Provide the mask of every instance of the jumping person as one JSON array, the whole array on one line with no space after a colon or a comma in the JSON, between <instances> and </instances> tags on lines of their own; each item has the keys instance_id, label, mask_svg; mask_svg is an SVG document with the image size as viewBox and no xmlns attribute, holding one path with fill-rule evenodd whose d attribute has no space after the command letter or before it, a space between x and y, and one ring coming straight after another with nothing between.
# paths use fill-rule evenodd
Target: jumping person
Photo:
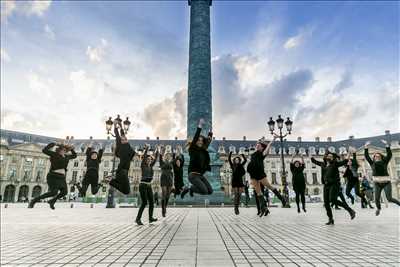
<instances>
[{"instance_id":1,"label":"jumping person","mask_svg":"<svg viewBox=\"0 0 400 267\"><path fill-rule=\"evenodd\" d=\"M49 188L48 192L41 195L31 200L29 204L28 208L33 208L35 204L41 200L47 198L54 197L48 201L51 209L55 209L54 206L57 200L62 198L67 195L68 189L66 181L66 176L67 168L69 160L73 159L77 157L77 155L72 145L58 144L54 143L50 143L41 151L46 155L50 156L50 160L51 164L49 173L47 175L47 183ZM51 150L53 147L57 147L55 152ZM70 150L71 154L67 154Z\"/></svg>"},{"instance_id":2,"label":"jumping person","mask_svg":"<svg viewBox=\"0 0 400 267\"><path fill-rule=\"evenodd\" d=\"M85 197L89 184L91 187L91 191L92 195L96 195L99 190L102 187L99 183L99 165L100 165L103 153L103 148L99 148L98 152L93 149L92 147L93 143L90 143L86 150L86 163L87 167L86 171L85 176L82 182L82 186L77 186L79 190L82 197Z\"/></svg>"},{"instance_id":3,"label":"jumping person","mask_svg":"<svg viewBox=\"0 0 400 267\"><path fill-rule=\"evenodd\" d=\"M256 145L256 150L251 156L250 162L247 167L247 172L250 174L251 182L256 192L256 197L260 204L260 217L265 216L269 214L269 210L266 206L265 200L263 194L261 190L261 184L265 186L266 188L271 190L281 201L283 206L286 206L286 202L285 200L276 188L272 187L272 186L267 179L264 168L264 158L268 155L270 148L272 144L275 141L276 137L275 135L274 138L267 146L264 141L265 140L260 140Z\"/></svg>"},{"instance_id":4,"label":"jumping person","mask_svg":"<svg viewBox=\"0 0 400 267\"><path fill-rule=\"evenodd\" d=\"M338 201L338 197L340 186L340 179L339 172L338 168L345 165L349 161L346 159L338 162L338 156L334 153L328 152L323 162L315 160L312 156L311 161L322 168L323 168L324 178L323 176L324 182L324 204L329 220L325 225L333 225L334 223L332 211L330 203L334 203L334 204L342 207L348 211L352 220L354 219L356 214L354 210L349 207L346 202Z\"/></svg>"},{"instance_id":5,"label":"jumping person","mask_svg":"<svg viewBox=\"0 0 400 267\"><path fill-rule=\"evenodd\" d=\"M195 193L202 195L208 195L212 194L213 190L208 180L204 176L205 171L211 171L210 162L210 158L209 153L207 150L212 140L212 132L210 131L207 138L200 135L204 121L203 119L200 119L198 127L192 141L189 146L189 152L190 160L188 169L190 186L182 190L181 196L182 200L189 191L191 197Z\"/></svg>"},{"instance_id":6,"label":"jumping person","mask_svg":"<svg viewBox=\"0 0 400 267\"><path fill-rule=\"evenodd\" d=\"M237 216L239 213L240 198L242 193L243 193L244 188L243 177L244 176L246 172L244 167L247 161L246 157L245 157L242 153L240 158L239 156L238 156L233 159L233 163L232 160L232 152L231 150L228 157L228 161L232 170L232 175L231 182L232 190L234 194L234 211ZM241 157L243 158L243 162L241 158Z\"/></svg>"},{"instance_id":7,"label":"jumping person","mask_svg":"<svg viewBox=\"0 0 400 267\"><path fill-rule=\"evenodd\" d=\"M373 154L372 160L369 155L368 148L370 142L368 141L365 145L365 149L364 154L366 159L371 167L374 184L375 192L375 203L377 208L376 213L377 217L380 213L381 209L381 205L380 201L382 189L383 191L384 189L387 200L400 206L400 201L392 197L392 186L390 177L388 171L388 165L391 159L392 155L390 146L386 140L380 140L385 144L386 148L386 157L382 154L377 152Z\"/></svg>"},{"instance_id":8,"label":"jumping person","mask_svg":"<svg viewBox=\"0 0 400 267\"><path fill-rule=\"evenodd\" d=\"M290 164L290 168L292 175L293 190L294 189L296 196L296 198L295 196L297 208L298 213L300 213L300 207L299 203L301 198L303 212L306 212L305 203L305 193L306 183L304 175L305 164L303 156L301 156L301 161L298 160L294 161L295 154L293 156Z\"/></svg>"},{"instance_id":9,"label":"jumping person","mask_svg":"<svg viewBox=\"0 0 400 267\"><path fill-rule=\"evenodd\" d=\"M130 194L130 186L128 174L130 166L131 161L136 153L129 143L127 138L122 128L122 124L115 121L114 124L114 131L116 139L116 143L115 154L120 160L119 164L117 168L115 178L112 178L112 176L109 176L104 180L109 181L110 186L114 187L122 193L126 195ZM120 134L118 128L120 128ZM120 127L115 127L118 125Z\"/></svg>"},{"instance_id":10,"label":"jumping person","mask_svg":"<svg viewBox=\"0 0 400 267\"><path fill-rule=\"evenodd\" d=\"M354 204L355 200L354 196L350 193L354 187L355 193L355 194L361 198L362 203L366 203L367 201L365 198L365 196L361 194L360 189L360 185L359 181L358 172L359 165L357 161L355 150L351 150L351 152L349 148L349 153L352 153L353 156L352 159L349 159L347 164L346 169L343 175L347 180L346 189L346 193L347 197L351 199L351 203Z\"/></svg>"},{"instance_id":11,"label":"jumping person","mask_svg":"<svg viewBox=\"0 0 400 267\"><path fill-rule=\"evenodd\" d=\"M141 164L142 177L139 186L139 191L141 199L141 205L138 212L135 222L139 225L143 225L141 218L144 210L147 204L149 204L149 222L151 223L157 221L157 219L153 218L154 204L154 198L151 183L153 179L154 173L153 168L157 160L159 153L159 148L156 148L156 153L154 158L147 154L149 147L146 145Z\"/></svg>"},{"instance_id":12,"label":"jumping person","mask_svg":"<svg viewBox=\"0 0 400 267\"><path fill-rule=\"evenodd\" d=\"M166 209L168 204L169 198L173 184L173 163L172 158L170 154L165 154L165 156L163 156L163 151L161 151L159 157L160 166L161 170L161 174L160 181L162 193L161 199L162 211L162 216L165 217L166 215Z\"/></svg>"},{"instance_id":13,"label":"jumping person","mask_svg":"<svg viewBox=\"0 0 400 267\"><path fill-rule=\"evenodd\" d=\"M183 178L184 156L178 152L176 155L174 152L173 157L173 162L174 182L174 189L175 187L174 193L175 197L181 193L183 189L184 185Z\"/></svg>"}]
</instances>

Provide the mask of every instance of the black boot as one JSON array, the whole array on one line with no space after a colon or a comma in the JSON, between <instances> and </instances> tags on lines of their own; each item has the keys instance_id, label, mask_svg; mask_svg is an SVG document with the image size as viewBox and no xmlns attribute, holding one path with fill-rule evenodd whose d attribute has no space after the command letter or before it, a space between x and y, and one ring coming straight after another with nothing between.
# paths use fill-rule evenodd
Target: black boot
<instances>
[{"instance_id":1,"label":"black boot","mask_svg":"<svg viewBox=\"0 0 400 267\"><path fill-rule=\"evenodd\" d=\"M334 221L333 218L329 218L329 221L325 224L328 225L334 225Z\"/></svg>"},{"instance_id":2,"label":"black boot","mask_svg":"<svg viewBox=\"0 0 400 267\"><path fill-rule=\"evenodd\" d=\"M35 203L37 202L36 198L35 198L31 200L28 205L28 208L34 208Z\"/></svg>"},{"instance_id":3,"label":"black boot","mask_svg":"<svg viewBox=\"0 0 400 267\"><path fill-rule=\"evenodd\" d=\"M154 222L158 220L157 218L153 218L153 213L154 207L150 206L149 207L149 221L150 223Z\"/></svg>"},{"instance_id":4,"label":"black boot","mask_svg":"<svg viewBox=\"0 0 400 267\"><path fill-rule=\"evenodd\" d=\"M54 206L56 202L56 199L52 199L48 201L48 205L49 204L51 209L54 210L55 208L55 206Z\"/></svg>"},{"instance_id":5,"label":"black boot","mask_svg":"<svg viewBox=\"0 0 400 267\"><path fill-rule=\"evenodd\" d=\"M235 210L235 214L238 215L239 215L239 209L240 197L240 193L236 192L235 195L234 200Z\"/></svg>"},{"instance_id":6,"label":"black boot","mask_svg":"<svg viewBox=\"0 0 400 267\"><path fill-rule=\"evenodd\" d=\"M264 214L266 210L265 200L263 196L261 195L262 196L257 196L258 199L260 204L260 212L259 216L261 217L265 215Z\"/></svg>"},{"instance_id":7,"label":"black boot","mask_svg":"<svg viewBox=\"0 0 400 267\"><path fill-rule=\"evenodd\" d=\"M185 187L182 191L180 195L182 200L183 198L184 200L185 195L190 191L188 187Z\"/></svg>"},{"instance_id":8,"label":"black boot","mask_svg":"<svg viewBox=\"0 0 400 267\"><path fill-rule=\"evenodd\" d=\"M350 216L351 216L351 220L353 220L355 218L356 214L356 212L355 211L351 209L349 212Z\"/></svg>"},{"instance_id":9,"label":"black boot","mask_svg":"<svg viewBox=\"0 0 400 267\"><path fill-rule=\"evenodd\" d=\"M162 217L165 217L165 200L163 199L161 200L162 212Z\"/></svg>"},{"instance_id":10,"label":"black boot","mask_svg":"<svg viewBox=\"0 0 400 267\"><path fill-rule=\"evenodd\" d=\"M259 216L261 212L260 207L260 203L257 195L255 199L256 203L257 211L257 215Z\"/></svg>"},{"instance_id":11,"label":"black boot","mask_svg":"<svg viewBox=\"0 0 400 267\"><path fill-rule=\"evenodd\" d=\"M286 201L283 197L279 192L277 189L274 189L272 190L273 192L278 198L282 203L283 206L285 207L287 203L286 202Z\"/></svg>"},{"instance_id":12,"label":"black boot","mask_svg":"<svg viewBox=\"0 0 400 267\"><path fill-rule=\"evenodd\" d=\"M135 221L137 225L142 226L143 224L140 219L137 218Z\"/></svg>"}]
</instances>

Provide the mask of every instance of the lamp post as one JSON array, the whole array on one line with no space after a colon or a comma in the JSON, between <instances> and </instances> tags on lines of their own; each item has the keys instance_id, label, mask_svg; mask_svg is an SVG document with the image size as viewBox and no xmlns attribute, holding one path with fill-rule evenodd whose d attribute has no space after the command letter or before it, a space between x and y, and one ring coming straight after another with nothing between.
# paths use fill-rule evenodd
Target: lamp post
<instances>
[{"instance_id":1,"label":"lamp post","mask_svg":"<svg viewBox=\"0 0 400 267\"><path fill-rule=\"evenodd\" d=\"M111 117L105 122L107 135L111 135L111 136L115 137L112 132L113 132L113 127L120 128L121 123L122 125L122 120L118 114L117 117L113 122L112 117ZM107 203L106 208L115 208L115 198L114 200L115 191L113 187L109 185L109 188L107 196ZM115 142L112 147L113 158L112 165L112 169L111 174L112 176L116 175L115 165L116 161L115 148ZM130 123L128 116L125 121L123 123L123 130L126 135L128 131L129 131L129 129L131 122ZM116 122L114 125L114 121Z\"/></svg>"},{"instance_id":2,"label":"lamp post","mask_svg":"<svg viewBox=\"0 0 400 267\"><path fill-rule=\"evenodd\" d=\"M285 207L290 208L289 197L289 193L287 179L287 173L285 169L284 152L284 139L287 135L291 134L293 121L291 121L289 117L288 116L286 122L284 122L284 119L279 115L277 120L276 121L279 132L275 134L275 121L270 116L270 120L268 122L269 132L270 130L271 134L279 138L280 141L281 153L280 153L282 169L281 177L283 188L283 197L285 198L286 202L287 203ZM282 131L284 123L286 126L287 133L285 134L284 135Z\"/></svg>"}]
</instances>

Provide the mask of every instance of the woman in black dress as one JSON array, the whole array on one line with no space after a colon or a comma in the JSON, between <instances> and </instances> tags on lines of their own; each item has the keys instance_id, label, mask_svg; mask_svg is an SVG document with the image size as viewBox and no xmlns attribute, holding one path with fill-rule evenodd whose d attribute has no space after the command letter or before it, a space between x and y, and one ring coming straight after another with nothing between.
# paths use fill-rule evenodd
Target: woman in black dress
<instances>
[{"instance_id":1,"label":"woman in black dress","mask_svg":"<svg viewBox=\"0 0 400 267\"><path fill-rule=\"evenodd\" d=\"M242 154L241 157L238 156L234 158L232 163L232 150L229 154L228 159L230 166L232 170L232 178L231 183L232 189L234 196L234 211L237 216L239 213L239 207L241 194L242 194L244 189L243 176L244 176L246 172L244 167L247 161L246 157ZM242 160L243 157L243 162Z\"/></svg>"},{"instance_id":2,"label":"woman in black dress","mask_svg":"<svg viewBox=\"0 0 400 267\"><path fill-rule=\"evenodd\" d=\"M184 185L183 178L184 156L178 152L178 154L173 153L173 161L174 181L174 193L175 197L181 193L183 189Z\"/></svg>"},{"instance_id":3,"label":"woman in black dress","mask_svg":"<svg viewBox=\"0 0 400 267\"><path fill-rule=\"evenodd\" d=\"M300 207L299 203L301 198L303 212L306 212L305 203L305 192L306 184L304 174L305 165L303 156L301 156L301 161L298 160L294 161L295 154L293 156L290 164L290 168L292 175L293 190L294 189L296 196L296 198L295 196L297 208L298 213L300 213Z\"/></svg>"},{"instance_id":4,"label":"woman in black dress","mask_svg":"<svg viewBox=\"0 0 400 267\"><path fill-rule=\"evenodd\" d=\"M211 170L209 153L207 149L212 140L212 132L210 131L207 138L200 135L204 121L203 119L200 119L198 127L192 141L189 146L189 152L190 160L188 170L189 175L188 179L191 184L190 188L186 187L181 194L182 200L189 191L191 197L195 193L202 195L208 195L212 194L213 190L211 186L206 177L204 177L204 173Z\"/></svg>"},{"instance_id":5,"label":"woman in black dress","mask_svg":"<svg viewBox=\"0 0 400 267\"><path fill-rule=\"evenodd\" d=\"M271 190L281 201L283 206L286 206L286 201L282 196L277 189L272 186L267 179L267 175L265 174L264 163L265 158L268 154L271 146L273 142L277 138L274 135L274 139L267 145L264 140L260 140L256 145L256 151L251 155L251 159L249 165L248 163L247 170L250 175L251 182L256 192L257 196L256 196L260 204L260 217L268 214L270 212L266 206L265 200L261 190L261 183L267 188Z\"/></svg>"},{"instance_id":6,"label":"woman in black dress","mask_svg":"<svg viewBox=\"0 0 400 267\"><path fill-rule=\"evenodd\" d=\"M48 174L47 175L48 192L41 195L31 200L29 204L28 208L33 208L35 204L41 200L46 198L53 197L52 199L48 201L51 209L55 209L54 206L57 200L62 198L67 195L68 191L66 180L66 176L67 168L69 160L73 159L77 157L77 155L72 145L58 144L54 143L50 143L44 148L43 148L42 152L50 157L51 166ZM55 152L51 150L54 147L56 147ZM70 150L71 154L67 154Z\"/></svg>"},{"instance_id":7,"label":"woman in black dress","mask_svg":"<svg viewBox=\"0 0 400 267\"><path fill-rule=\"evenodd\" d=\"M161 172L160 182L162 191L161 201L162 211L162 216L165 217L166 215L166 209L168 204L169 198L173 184L173 165L172 158L170 154L166 154L163 156L164 151L162 151L159 156Z\"/></svg>"}]
</instances>

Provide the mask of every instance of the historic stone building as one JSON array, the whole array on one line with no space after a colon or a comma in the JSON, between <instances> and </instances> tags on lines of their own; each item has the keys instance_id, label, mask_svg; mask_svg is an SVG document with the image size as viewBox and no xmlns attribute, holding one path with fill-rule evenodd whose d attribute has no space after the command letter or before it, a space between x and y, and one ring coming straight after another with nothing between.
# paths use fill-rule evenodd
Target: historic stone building
<instances>
[{"instance_id":1,"label":"historic stone building","mask_svg":"<svg viewBox=\"0 0 400 267\"><path fill-rule=\"evenodd\" d=\"M11 131L1 130L0 175L0 192L3 200L8 202L23 201L39 194L47 190L46 177L50 164L47 156L40 151L48 143L55 140L54 138ZM346 140L334 141L330 138L326 141L322 141L318 138L314 141L302 141L300 137L295 141L286 141L284 150L286 165L288 166L293 153L304 154L306 165L307 189L309 195L320 195L322 191L320 168L311 163L310 157L321 158L327 149L339 153L346 152L350 145L357 148L357 157L361 166L358 172L371 178L371 169L364 159L363 152L363 145L367 140L371 141L370 153L377 151L384 151L383 145L380 140L385 139L391 142L393 157L389 165L389 172L392 178L393 188L393 196L400 197L400 133L392 134L386 131L385 135L358 139L351 137ZM227 158L229 151L233 151L234 155L241 154L248 155L252 153L256 141L244 140L213 140L210 149L214 151L217 158L218 165L213 174L219 181L226 196L230 196L230 170ZM163 144L168 152L172 152L176 150L182 150L185 140L168 140L148 139L146 140L130 140L131 144L137 150L138 154L132 162L129 174L131 181L131 197L137 196L140 177L140 161L141 149L146 143L154 147L158 144ZM79 157L70 161L67 174L67 181L70 185L81 180L85 171L85 156L84 149L90 140L75 140L74 144ZM277 144L272 147L270 155L266 159L265 164L266 172L271 183L279 187L282 186L280 176L281 169L280 150ZM105 151L100 168L100 181L113 170L113 161L112 148L113 140L94 140L95 144L103 146ZM160 191L160 171L157 163L155 167L155 178L153 182L153 191ZM106 190L98 192L98 197L105 197ZM291 175L289 171L289 187L291 190ZM87 194L90 196L90 189Z\"/></svg>"}]
</instances>

